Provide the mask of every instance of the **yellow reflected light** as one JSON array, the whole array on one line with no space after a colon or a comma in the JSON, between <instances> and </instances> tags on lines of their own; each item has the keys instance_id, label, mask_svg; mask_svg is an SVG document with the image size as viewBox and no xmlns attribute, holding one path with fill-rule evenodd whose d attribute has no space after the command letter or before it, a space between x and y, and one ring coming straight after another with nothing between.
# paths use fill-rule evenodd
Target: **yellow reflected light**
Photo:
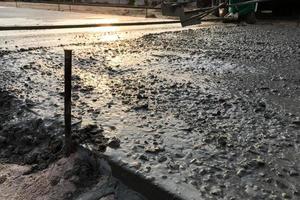
<instances>
[{"instance_id":1,"label":"yellow reflected light","mask_svg":"<svg viewBox=\"0 0 300 200\"><path fill-rule=\"evenodd\" d=\"M91 28L91 32L115 32L119 30L119 27L113 26L109 26L109 24L114 23L120 22L119 21L119 20L115 18L111 18L107 19L101 19L93 20L93 23L98 24L108 24L108 26L97 27L92 29ZM103 41L114 41L119 39L118 35L117 34L109 33L104 35L102 35L100 40Z\"/></svg>"},{"instance_id":2,"label":"yellow reflected light","mask_svg":"<svg viewBox=\"0 0 300 200\"><path fill-rule=\"evenodd\" d=\"M119 20L115 18L110 18L112 19L101 19L93 20L93 23L96 24L108 24L107 26L103 26L99 27L93 29L93 32L97 32L102 31L100 32L110 31L114 31L118 30L118 27L108 25L110 24L119 22Z\"/></svg>"}]
</instances>

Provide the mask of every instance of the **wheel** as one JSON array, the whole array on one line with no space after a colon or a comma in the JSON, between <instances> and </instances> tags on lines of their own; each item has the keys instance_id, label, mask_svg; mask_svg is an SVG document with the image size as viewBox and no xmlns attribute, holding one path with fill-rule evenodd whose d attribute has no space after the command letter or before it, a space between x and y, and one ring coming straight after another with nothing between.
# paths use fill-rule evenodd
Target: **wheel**
<instances>
[{"instance_id":1,"label":"wheel","mask_svg":"<svg viewBox=\"0 0 300 200\"><path fill-rule=\"evenodd\" d=\"M255 24L257 21L256 17L255 12L253 12L249 13L246 17L246 23L251 24Z\"/></svg>"}]
</instances>

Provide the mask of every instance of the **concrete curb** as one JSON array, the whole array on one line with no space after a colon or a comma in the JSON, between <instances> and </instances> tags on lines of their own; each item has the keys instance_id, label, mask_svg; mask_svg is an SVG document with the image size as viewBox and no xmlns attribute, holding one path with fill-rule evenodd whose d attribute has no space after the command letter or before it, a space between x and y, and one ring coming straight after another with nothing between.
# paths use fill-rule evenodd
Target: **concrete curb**
<instances>
[{"instance_id":1,"label":"concrete curb","mask_svg":"<svg viewBox=\"0 0 300 200\"><path fill-rule=\"evenodd\" d=\"M175 21L161 21L141 22L130 22L110 23L90 24L84 24L64 25L51 25L31 26L0 26L0 31L4 31L21 30L33 30L52 29L62 29L81 28L87 28L98 27L117 26L143 26L152 25L171 24L179 23L181 22L177 20Z\"/></svg>"},{"instance_id":2,"label":"concrete curb","mask_svg":"<svg viewBox=\"0 0 300 200\"><path fill-rule=\"evenodd\" d=\"M136 173L132 170L127 167L123 163L123 165L107 157L105 159L108 163L111 169L111 172L113 176L114 177L121 181L130 188L146 197L149 200L186 200L176 194L170 192L158 185L153 183L151 180L147 180L146 177L143 176Z\"/></svg>"}]
</instances>

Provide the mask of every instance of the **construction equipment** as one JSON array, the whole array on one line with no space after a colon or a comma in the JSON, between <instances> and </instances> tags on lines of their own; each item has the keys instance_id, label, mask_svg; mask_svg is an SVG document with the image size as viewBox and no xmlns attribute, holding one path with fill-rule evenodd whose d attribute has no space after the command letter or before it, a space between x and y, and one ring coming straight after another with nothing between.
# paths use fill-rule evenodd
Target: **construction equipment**
<instances>
[{"instance_id":1,"label":"construction equipment","mask_svg":"<svg viewBox=\"0 0 300 200\"><path fill-rule=\"evenodd\" d=\"M178 16L180 18L181 24L183 27L192 25L199 24L203 21L222 21L226 22L235 20L245 18L248 23L255 23L256 19L255 18L255 13L257 9L257 4L261 2L271 1L269 0L245 0L247 1L239 0L212 0L211 7L202 8L186 11L184 9L184 3L171 3L173 4L162 3L165 5L162 8L163 14L174 16ZM218 18L213 18L203 19L211 14L220 13L220 11L224 11L221 15L217 14ZM218 5L214 5L217 1ZM225 10L229 12L226 14Z\"/></svg>"}]
</instances>

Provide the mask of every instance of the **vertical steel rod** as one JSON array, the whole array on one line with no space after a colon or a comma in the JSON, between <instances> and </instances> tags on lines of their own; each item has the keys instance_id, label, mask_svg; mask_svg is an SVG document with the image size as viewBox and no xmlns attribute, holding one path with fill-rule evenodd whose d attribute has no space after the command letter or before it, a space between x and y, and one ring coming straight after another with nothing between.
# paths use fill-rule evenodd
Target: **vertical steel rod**
<instances>
[{"instance_id":1,"label":"vertical steel rod","mask_svg":"<svg viewBox=\"0 0 300 200\"><path fill-rule=\"evenodd\" d=\"M64 110L65 130L65 152L66 156L69 156L71 154L72 148L71 128L71 92L72 84L71 86L72 68L72 50L64 50L65 58L64 80L64 92L65 96L64 103Z\"/></svg>"}]
</instances>

